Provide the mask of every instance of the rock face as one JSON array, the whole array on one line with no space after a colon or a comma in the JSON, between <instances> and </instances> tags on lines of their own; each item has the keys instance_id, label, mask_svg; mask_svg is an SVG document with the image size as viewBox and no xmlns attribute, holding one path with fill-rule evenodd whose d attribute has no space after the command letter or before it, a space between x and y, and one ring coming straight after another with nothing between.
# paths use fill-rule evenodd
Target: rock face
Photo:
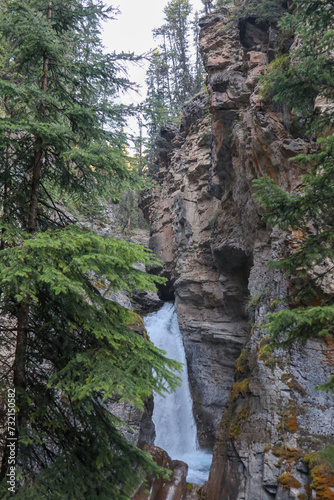
<instances>
[{"instance_id":1,"label":"rock face","mask_svg":"<svg viewBox=\"0 0 334 500\"><path fill-rule=\"evenodd\" d=\"M115 397L115 398L108 400L107 406L110 412L122 421L124 425L120 430L130 442L138 446L142 446L146 443L153 444L155 437L155 428L152 420L153 406L153 398L151 397L145 404L144 411L134 407L128 403L119 401L119 398Z\"/></svg>"},{"instance_id":2,"label":"rock face","mask_svg":"<svg viewBox=\"0 0 334 500\"><path fill-rule=\"evenodd\" d=\"M252 181L266 173L287 191L295 191L300 183L300 168L288 159L298 154L312 150L313 145L299 136L292 126L288 111L283 107L263 106L256 80L274 56L276 30L257 23L255 18L230 21L228 9L202 19L200 46L207 74L208 94L201 94L186 106L180 128L169 127L162 132L168 144L159 157L157 179L160 186L155 188L143 199L142 206L151 226L150 246L165 263L164 272L169 279L169 297L174 294L180 327L183 334L200 443L208 447L215 441L213 464L208 485L207 500L278 500L315 498L315 489L319 498L334 498L332 478L310 479L309 471L302 459L308 451L319 449L333 440L334 401L328 394L316 390L315 386L326 381L334 366L334 344L315 340L268 358L265 352L265 335L260 326L268 312L273 310L273 301L284 297L290 285L279 271L269 271L266 264L298 246L298 235L283 233L265 226L260 217L262 209L253 197ZM326 496L319 493L323 485Z\"/></svg>"},{"instance_id":3,"label":"rock face","mask_svg":"<svg viewBox=\"0 0 334 500\"><path fill-rule=\"evenodd\" d=\"M212 183L212 167L211 146L212 142L211 121L207 95L200 95L187 107L180 132L168 130L169 152L167 159L161 158L159 180L162 187L152 190L148 199L144 200L145 210L152 224L150 245L158 256L165 262L165 271L175 292L175 300L180 328L183 334L194 405L194 412L198 427L200 443L205 447L213 444L214 436L234 375L234 364L247 337L249 326L244 307L247 296L247 275L249 271L249 257L243 249L231 249L234 254L234 260L225 265L223 254L231 250L220 243L219 238L212 239L213 233L217 233L219 218L221 214L221 202L207 189Z\"/></svg>"},{"instance_id":4,"label":"rock face","mask_svg":"<svg viewBox=\"0 0 334 500\"><path fill-rule=\"evenodd\" d=\"M171 475L169 479L157 478L148 478L146 485L141 488L132 496L132 500L201 500L202 497L201 492L203 488L197 485L188 485L186 482L186 478L188 467L186 463L176 460L172 460L166 452L160 448L152 445L144 448L152 457L159 466L167 468L171 471Z\"/></svg>"}]
</instances>

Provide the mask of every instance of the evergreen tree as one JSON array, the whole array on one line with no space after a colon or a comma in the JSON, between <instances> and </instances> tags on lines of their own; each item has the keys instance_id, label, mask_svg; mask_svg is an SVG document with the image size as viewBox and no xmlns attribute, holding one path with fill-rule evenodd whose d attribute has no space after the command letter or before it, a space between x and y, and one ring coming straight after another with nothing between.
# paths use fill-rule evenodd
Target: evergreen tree
<instances>
[{"instance_id":1,"label":"evergreen tree","mask_svg":"<svg viewBox=\"0 0 334 500\"><path fill-rule=\"evenodd\" d=\"M240 17L252 17L256 16L256 23L265 23L271 25L277 26L277 23L280 19L286 10L287 6L287 2L283 0L250 0L246 2L237 3L236 13ZM218 0L218 5L222 5L228 3L230 3L225 0Z\"/></svg>"},{"instance_id":2,"label":"evergreen tree","mask_svg":"<svg viewBox=\"0 0 334 500\"><path fill-rule=\"evenodd\" d=\"M146 75L147 96L142 109L144 125L147 131L148 138L146 143L145 154L145 163L148 165L149 173L153 175L153 166L157 152L160 135L160 130L173 116L173 109L171 104L172 100L168 87L169 77L169 69L166 60L166 54L161 52L156 48L151 57L149 68Z\"/></svg>"},{"instance_id":3,"label":"evergreen tree","mask_svg":"<svg viewBox=\"0 0 334 500\"><path fill-rule=\"evenodd\" d=\"M157 49L155 49L152 55L146 77L147 91L147 98L144 113L149 116L149 133L150 137L154 135L161 124L166 123L171 116L173 103L169 86L169 73L168 62L166 62L166 54L161 52Z\"/></svg>"},{"instance_id":4,"label":"evergreen tree","mask_svg":"<svg viewBox=\"0 0 334 500\"><path fill-rule=\"evenodd\" d=\"M162 118L165 114L169 119L179 113L185 101L193 95L196 84L193 73L197 76L200 70L199 56L197 52L196 65L194 69L190 52L190 32L191 24L189 18L192 9L188 0L171 0L164 9L165 17L165 24L153 32L156 39L160 40L158 48L153 52L147 76L148 95L147 100L147 107L157 111L157 115ZM198 25L194 29L194 36L197 42L199 32Z\"/></svg>"},{"instance_id":5,"label":"evergreen tree","mask_svg":"<svg viewBox=\"0 0 334 500\"><path fill-rule=\"evenodd\" d=\"M174 101L178 107L184 103L186 99L190 97L193 89L193 84L192 80L191 67L189 63L190 54L189 53L189 43L188 38L190 29L189 16L192 9L189 0L171 0L164 9L166 23L165 28L169 37L171 53L170 53L173 63L173 73L172 73L174 85Z\"/></svg>"},{"instance_id":6,"label":"evergreen tree","mask_svg":"<svg viewBox=\"0 0 334 500\"><path fill-rule=\"evenodd\" d=\"M128 443L119 431L120 422L106 410L108 397L116 394L140 408L153 391L161 392L178 383L173 371L179 364L168 360L143 336L133 331L140 318L107 298L109 291L153 288L157 278L136 269L134 262L157 263L152 254L141 246L97 235L79 227L59 203L66 194L79 205L88 200L96 200L105 195L116 198L120 190L136 181L128 167L122 126L125 119L124 108L117 105L115 99L119 90L129 88L129 82L118 74L123 61L134 58L130 55L103 54L100 38L100 22L112 16L115 11L98 0L2 0L0 6L1 53L0 58L0 161L1 235L0 254L1 326L0 339L2 400L8 387L15 387L17 409L14 442L9 428L2 437L2 462L0 476L0 496L4 499L12 496L7 484L9 443L15 443L17 481L15 499L123 499L128 498L143 472L156 473L162 472L145 453Z\"/></svg>"},{"instance_id":7,"label":"evergreen tree","mask_svg":"<svg viewBox=\"0 0 334 500\"><path fill-rule=\"evenodd\" d=\"M198 15L196 12L194 20L190 21L192 7L189 0L170 0L164 9L165 17L165 24L153 32L155 37L159 42L158 47L153 51L147 75L146 83L148 90L144 108L144 115L149 139L147 145L147 153L146 157L152 173L152 167L155 161L157 151L161 149L163 141L160 137L160 131L167 123L176 120L185 102L201 90L203 85L203 67L198 47L199 33ZM192 48L192 41L196 51L194 57Z\"/></svg>"},{"instance_id":8,"label":"evergreen tree","mask_svg":"<svg viewBox=\"0 0 334 500\"><path fill-rule=\"evenodd\" d=\"M213 6L213 0L201 0L202 3L204 7L204 13L207 15L211 13Z\"/></svg>"},{"instance_id":9,"label":"evergreen tree","mask_svg":"<svg viewBox=\"0 0 334 500\"><path fill-rule=\"evenodd\" d=\"M199 38L200 32L198 11L196 10L194 20L192 24L193 30L193 39L195 50L196 50L195 55L195 61L193 73L193 94L200 92L203 88L204 84L204 68L199 48Z\"/></svg>"},{"instance_id":10,"label":"evergreen tree","mask_svg":"<svg viewBox=\"0 0 334 500\"><path fill-rule=\"evenodd\" d=\"M290 105L293 112L307 128L309 133L318 137L318 150L312 154L304 154L297 157L305 169L299 193L287 193L266 176L255 183L258 189L257 196L267 209L265 216L268 221L288 230L298 230L302 236L299 249L279 262L270 263L272 266L284 269L288 276L294 276L295 288L290 297L290 307L270 315L267 329L272 337L272 345L286 346L298 340L305 340L312 337L332 338L334 333L334 297L327 284L333 279L334 257L334 137L333 133L334 79L333 55L334 51L334 33L333 29L334 7L332 3L324 0L294 0L291 12L285 15L280 25L285 32L295 34L298 43L290 55L284 55L273 62L263 80L263 90L264 96ZM334 375L330 382L322 387L327 390L334 390Z\"/></svg>"}]
</instances>

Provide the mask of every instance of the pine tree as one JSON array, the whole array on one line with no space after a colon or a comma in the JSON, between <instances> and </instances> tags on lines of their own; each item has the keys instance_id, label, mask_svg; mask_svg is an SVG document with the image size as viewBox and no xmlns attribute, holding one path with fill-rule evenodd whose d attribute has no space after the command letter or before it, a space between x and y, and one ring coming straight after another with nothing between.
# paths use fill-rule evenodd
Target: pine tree
<instances>
[{"instance_id":1,"label":"pine tree","mask_svg":"<svg viewBox=\"0 0 334 500\"><path fill-rule=\"evenodd\" d=\"M334 8L331 2L319 0L294 0L290 14L285 15L280 25L285 32L295 34L298 43L290 55L284 55L273 62L263 80L263 95L279 102L285 102L307 129L308 133L318 138L318 150L312 154L303 154L295 158L304 166L305 172L302 178L302 185L298 193L287 193L266 176L255 183L258 189L257 196L267 209L265 217L272 225L277 224L282 228L288 230L297 230L302 236L299 249L279 262L271 263L272 266L283 269L287 275L294 277L294 290L289 298L291 307L269 315L268 331L272 337L272 346L287 346L296 341L314 337L332 338L334 333L334 297L327 285L333 279L334 259L334 138L333 132L334 80L334 35L333 26ZM330 382L322 387L327 390L334 390L334 375Z\"/></svg>"},{"instance_id":2,"label":"pine tree","mask_svg":"<svg viewBox=\"0 0 334 500\"><path fill-rule=\"evenodd\" d=\"M194 20L192 24L193 32L193 38L194 46L196 51L195 56L195 61L193 73L193 94L200 92L203 88L204 84L204 68L199 48L199 38L200 32L198 11L196 10Z\"/></svg>"},{"instance_id":3,"label":"pine tree","mask_svg":"<svg viewBox=\"0 0 334 500\"><path fill-rule=\"evenodd\" d=\"M118 91L129 87L129 82L118 74L123 61L134 59L131 55L103 54L100 36L100 22L113 16L114 9L97 0L2 0L0 7L1 54L0 59L0 161L1 235L0 254L1 323L0 342L2 399L8 387L15 387L17 411L15 431L16 477L16 499L128 498L143 473L160 473L161 469L143 452L127 442L119 430L120 423L107 409L108 397L116 394L140 408L152 392L175 386L177 379L173 371L179 365L170 361L143 336L133 330L140 319L108 298L109 291L153 288L158 279L137 269L134 264L139 261L148 264L157 263L153 255L141 246L97 235L77 225L71 215L60 204L65 195L79 206L102 196L117 198L120 190L137 181L128 168L122 126L126 117L124 108L115 102ZM8 487L8 445L12 438L8 428L3 437L0 495L3 499L11 497Z\"/></svg>"},{"instance_id":4,"label":"pine tree","mask_svg":"<svg viewBox=\"0 0 334 500\"><path fill-rule=\"evenodd\" d=\"M146 77L147 91L147 95L146 104L143 112L150 117L149 124L149 130L150 136L154 135L161 124L166 123L171 116L172 110L172 99L169 84L169 72L168 63L166 60L166 54L161 52L157 49L155 49L152 55Z\"/></svg>"},{"instance_id":5,"label":"pine tree","mask_svg":"<svg viewBox=\"0 0 334 500\"><path fill-rule=\"evenodd\" d=\"M259 25L259 23L263 23L268 25L272 25L276 27L278 22L282 16L286 11L288 2L281 0L250 0L246 2L236 2L236 12L239 17L252 17L256 16L256 21ZM222 6L231 2L224 0L218 0L218 6Z\"/></svg>"},{"instance_id":6,"label":"pine tree","mask_svg":"<svg viewBox=\"0 0 334 500\"><path fill-rule=\"evenodd\" d=\"M145 145L145 164L147 165L150 175L153 175L154 166L160 135L161 127L165 126L173 117L173 109L170 104L172 98L169 89L169 69L166 60L166 54L161 52L156 48L151 57L149 68L146 75L147 96L142 109L144 125L147 131L148 138Z\"/></svg>"},{"instance_id":7,"label":"pine tree","mask_svg":"<svg viewBox=\"0 0 334 500\"><path fill-rule=\"evenodd\" d=\"M170 0L164 9L165 23L153 32L155 38L158 42L158 46L152 53L146 81L148 91L144 109L144 115L148 134L147 153L146 157L149 167L150 173L153 174L154 166L157 152L162 149L164 140L160 137L160 131L166 124L177 120L186 101L191 98L201 90L203 82L202 76L203 68L198 48L199 29L197 12L194 21L190 21L192 7L189 0ZM192 36L196 50L195 58L191 53Z\"/></svg>"},{"instance_id":8,"label":"pine tree","mask_svg":"<svg viewBox=\"0 0 334 500\"><path fill-rule=\"evenodd\" d=\"M204 7L204 13L207 15L211 13L212 12L213 4L213 0L201 0Z\"/></svg>"},{"instance_id":9,"label":"pine tree","mask_svg":"<svg viewBox=\"0 0 334 500\"><path fill-rule=\"evenodd\" d=\"M171 0L164 9L166 23L165 28L167 31L170 41L171 55L173 61L173 73L172 73L174 85L174 102L179 106L183 104L186 99L190 97L193 89L193 84L191 71L191 67L189 63L189 44L188 37L190 29L189 18L192 8L188 0Z\"/></svg>"},{"instance_id":10,"label":"pine tree","mask_svg":"<svg viewBox=\"0 0 334 500\"><path fill-rule=\"evenodd\" d=\"M160 41L159 45L152 54L150 65L147 75L148 96L147 101L147 107L157 111L158 117L164 115L170 119L179 113L185 101L193 95L196 85L193 73L199 72L199 57L197 53L195 72L190 55L190 28L191 26L189 18L192 9L188 0L171 0L164 9L165 17L165 24L153 32L155 38ZM194 29L194 37L198 37L198 24Z\"/></svg>"}]
</instances>

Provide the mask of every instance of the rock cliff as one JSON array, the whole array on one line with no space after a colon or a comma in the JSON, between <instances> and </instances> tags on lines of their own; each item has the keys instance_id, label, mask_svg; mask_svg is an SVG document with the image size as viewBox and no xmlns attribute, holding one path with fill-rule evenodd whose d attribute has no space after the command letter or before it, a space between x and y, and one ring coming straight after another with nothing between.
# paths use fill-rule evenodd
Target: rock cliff
<instances>
[{"instance_id":1,"label":"rock cliff","mask_svg":"<svg viewBox=\"0 0 334 500\"><path fill-rule=\"evenodd\" d=\"M278 258L298 245L298 234L286 234L261 222L261 208L253 196L252 181L266 173L288 191L296 190L300 182L299 166L288 160L300 153L310 151L314 146L293 128L287 108L262 103L257 79L274 56L277 30L256 22L255 17L232 20L226 8L201 20L200 48L207 73L207 93L200 94L186 105L180 128L169 127L162 131L167 144L158 161L157 185L142 201L143 210L151 224L150 245L165 264L164 271L169 280L169 298L174 294L180 327L183 334L200 443L203 447L214 445L214 456L207 491L207 500L248 500L334 498L334 483L326 468L308 468L303 460L307 452L319 449L333 440L334 402L330 395L315 389L316 385L326 381L334 366L334 343L315 340L269 357L265 354L266 335L261 327L267 313L273 310L276 299L283 299L291 283L278 271L269 271L266 262Z\"/></svg>"}]
</instances>

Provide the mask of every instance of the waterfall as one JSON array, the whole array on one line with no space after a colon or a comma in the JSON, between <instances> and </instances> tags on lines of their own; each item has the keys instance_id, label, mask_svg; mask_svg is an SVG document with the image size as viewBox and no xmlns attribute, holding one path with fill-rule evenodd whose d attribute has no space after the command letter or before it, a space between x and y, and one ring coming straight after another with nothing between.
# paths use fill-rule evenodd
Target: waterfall
<instances>
[{"instance_id":1,"label":"waterfall","mask_svg":"<svg viewBox=\"0 0 334 500\"><path fill-rule=\"evenodd\" d=\"M148 315L144 320L145 326L151 340L157 347L165 351L168 357L181 362L184 366L181 374L182 384L176 391L163 397L158 394L154 395L154 402L153 421L155 425L156 435L155 444L167 451L171 458L185 461L189 467L187 481L198 484L202 484L207 480L211 463L212 455L200 449L197 440L197 431L192 409L192 401L189 387L187 367L182 337L178 324L176 312L172 304L166 303L158 312Z\"/></svg>"}]
</instances>

